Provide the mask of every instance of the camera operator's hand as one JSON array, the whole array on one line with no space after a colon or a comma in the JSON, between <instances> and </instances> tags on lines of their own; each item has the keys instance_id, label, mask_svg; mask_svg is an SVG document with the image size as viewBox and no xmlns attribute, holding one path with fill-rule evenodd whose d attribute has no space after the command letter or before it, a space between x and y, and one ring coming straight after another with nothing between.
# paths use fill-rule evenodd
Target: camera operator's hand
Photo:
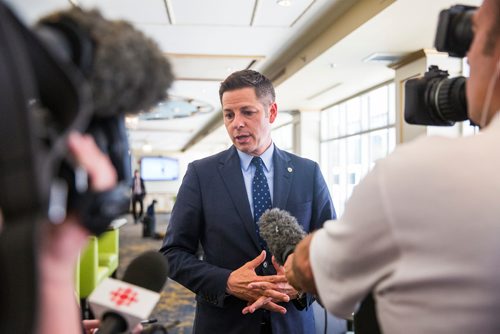
<instances>
[{"instance_id":1,"label":"camera operator's hand","mask_svg":"<svg viewBox=\"0 0 500 334\"><path fill-rule=\"evenodd\" d=\"M76 133L71 133L68 139L68 146L70 151L79 165L86 170L89 175L90 181L90 185L93 191L103 191L111 189L116 185L117 179L116 172L108 156L102 153L97 146L92 136L88 135L83 135Z\"/></svg>"},{"instance_id":2,"label":"camera operator's hand","mask_svg":"<svg viewBox=\"0 0 500 334\"><path fill-rule=\"evenodd\" d=\"M294 252L287 259L284 265L286 277L289 283L298 290L315 294L317 294L317 289L315 283L309 258L309 248L313 235L314 234L309 234L297 245Z\"/></svg>"},{"instance_id":3,"label":"camera operator's hand","mask_svg":"<svg viewBox=\"0 0 500 334\"><path fill-rule=\"evenodd\" d=\"M56 225L49 223L43 223L40 229L40 240L39 271L40 275L39 288L40 294L38 332L42 334L73 333L81 332L81 324L76 300L74 282L75 267L77 262L79 252L86 246L88 238L88 231L80 224L78 215L74 212L69 212L67 217L63 223ZM91 136L74 133L68 137L68 147L76 162L89 173L91 190L102 191L111 189L116 183L117 177L113 165L107 156L100 151Z\"/></svg>"},{"instance_id":4,"label":"camera operator's hand","mask_svg":"<svg viewBox=\"0 0 500 334\"><path fill-rule=\"evenodd\" d=\"M83 320L83 325L85 332L85 334L94 334L98 333L98 330L101 323L100 320ZM132 329L131 334L140 334L144 328L141 323L139 323Z\"/></svg>"}]
</instances>

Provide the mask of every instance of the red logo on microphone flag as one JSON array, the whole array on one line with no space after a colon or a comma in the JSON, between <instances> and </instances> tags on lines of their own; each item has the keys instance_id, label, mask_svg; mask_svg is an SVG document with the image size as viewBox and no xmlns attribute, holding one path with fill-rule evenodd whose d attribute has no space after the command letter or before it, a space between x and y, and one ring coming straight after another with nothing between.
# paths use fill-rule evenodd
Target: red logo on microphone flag
<instances>
[{"instance_id":1,"label":"red logo on microphone flag","mask_svg":"<svg viewBox=\"0 0 500 334\"><path fill-rule=\"evenodd\" d=\"M131 288L127 287L128 288L124 288L120 287L110 292L110 300L118 306L130 306L130 304L134 302L138 302L137 295L139 294Z\"/></svg>"},{"instance_id":2,"label":"red logo on microphone flag","mask_svg":"<svg viewBox=\"0 0 500 334\"><path fill-rule=\"evenodd\" d=\"M129 323L137 323L143 319L147 319L156 305L160 297L160 294L135 285L110 278L107 278L97 286L88 298L91 310L97 318L102 318L103 315L111 310L117 311L126 318Z\"/></svg>"}]
</instances>

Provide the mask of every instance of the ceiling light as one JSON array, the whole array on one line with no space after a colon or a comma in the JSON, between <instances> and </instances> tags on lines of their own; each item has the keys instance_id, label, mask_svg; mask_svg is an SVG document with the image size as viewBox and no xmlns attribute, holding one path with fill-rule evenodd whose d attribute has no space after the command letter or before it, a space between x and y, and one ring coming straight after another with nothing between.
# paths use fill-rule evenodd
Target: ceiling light
<instances>
[{"instance_id":1,"label":"ceiling light","mask_svg":"<svg viewBox=\"0 0 500 334\"><path fill-rule=\"evenodd\" d=\"M291 0L277 0L277 4L284 7L288 7L291 6L292 2Z\"/></svg>"},{"instance_id":2,"label":"ceiling light","mask_svg":"<svg viewBox=\"0 0 500 334\"><path fill-rule=\"evenodd\" d=\"M154 121L195 116L204 113L208 113L215 110L213 106L209 103L191 98L188 98L170 95L168 99L159 103L148 111L140 114L138 120L146 121L150 120ZM128 128L133 128L129 124Z\"/></svg>"},{"instance_id":3,"label":"ceiling light","mask_svg":"<svg viewBox=\"0 0 500 334\"><path fill-rule=\"evenodd\" d=\"M145 143L142 148L143 151L146 152L151 152L152 150L152 145L148 143Z\"/></svg>"},{"instance_id":4,"label":"ceiling light","mask_svg":"<svg viewBox=\"0 0 500 334\"><path fill-rule=\"evenodd\" d=\"M125 119L125 123L127 128L132 129L137 129L139 120L137 116L126 116Z\"/></svg>"},{"instance_id":5,"label":"ceiling light","mask_svg":"<svg viewBox=\"0 0 500 334\"><path fill-rule=\"evenodd\" d=\"M376 52L363 59L364 62L379 63L393 63L398 61L402 59L405 54L404 53L390 52Z\"/></svg>"}]
</instances>

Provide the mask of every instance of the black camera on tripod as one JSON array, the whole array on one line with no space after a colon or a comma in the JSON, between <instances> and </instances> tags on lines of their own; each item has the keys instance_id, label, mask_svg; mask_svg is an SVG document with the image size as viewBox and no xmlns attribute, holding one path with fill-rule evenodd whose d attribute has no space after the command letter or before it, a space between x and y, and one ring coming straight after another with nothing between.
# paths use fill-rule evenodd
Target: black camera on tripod
<instances>
[{"instance_id":1,"label":"black camera on tripod","mask_svg":"<svg viewBox=\"0 0 500 334\"><path fill-rule=\"evenodd\" d=\"M433 65L429 69L422 78L410 79L405 84L405 95L404 118L407 123L420 125L451 126L460 121L468 120L466 93L466 79L462 76L450 78L448 72L444 71ZM448 9L441 11L434 43L437 50L445 52L454 57L465 57L473 39L472 22L472 17L477 7L461 5L455 5Z\"/></svg>"}]
</instances>

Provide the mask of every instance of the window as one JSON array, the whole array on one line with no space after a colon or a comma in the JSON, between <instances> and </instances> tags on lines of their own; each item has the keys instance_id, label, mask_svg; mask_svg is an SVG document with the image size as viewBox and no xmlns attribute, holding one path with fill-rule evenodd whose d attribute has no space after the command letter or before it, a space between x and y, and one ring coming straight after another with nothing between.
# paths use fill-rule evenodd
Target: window
<instances>
[{"instance_id":1,"label":"window","mask_svg":"<svg viewBox=\"0 0 500 334\"><path fill-rule=\"evenodd\" d=\"M387 83L335 105L321 112L321 166L333 200L338 215L343 214L345 202L350 196L354 188L374 165L375 161L386 156L394 149L396 144L395 116L395 83Z\"/></svg>"},{"instance_id":2,"label":"window","mask_svg":"<svg viewBox=\"0 0 500 334\"><path fill-rule=\"evenodd\" d=\"M293 129L294 124L291 122L286 124L285 124L276 128L272 130L272 134L273 142L281 149L289 152L293 152L293 133L294 127Z\"/></svg>"}]
</instances>

